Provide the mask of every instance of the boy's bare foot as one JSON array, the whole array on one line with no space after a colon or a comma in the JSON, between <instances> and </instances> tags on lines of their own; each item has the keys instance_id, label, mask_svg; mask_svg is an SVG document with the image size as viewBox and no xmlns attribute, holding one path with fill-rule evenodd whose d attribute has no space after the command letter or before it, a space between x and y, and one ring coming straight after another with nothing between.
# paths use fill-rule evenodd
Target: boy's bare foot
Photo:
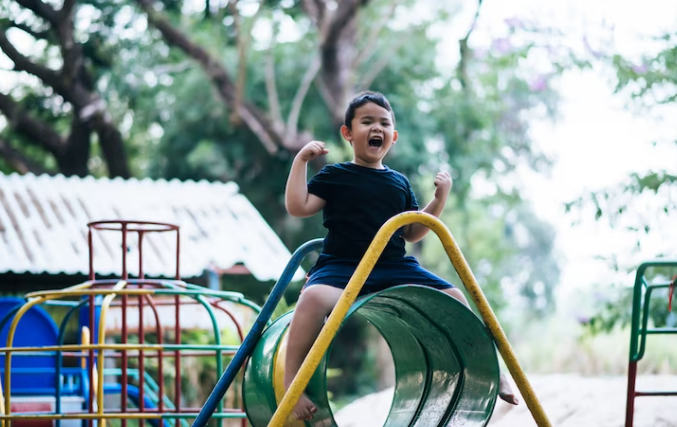
<instances>
[{"instance_id":1,"label":"boy's bare foot","mask_svg":"<svg viewBox=\"0 0 677 427\"><path fill-rule=\"evenodd\" d=\"M317 410L317 408L304 392L300 397L293 409L293 414L297 420L304 421L311 420Z\"/></svg>"},{"instance_id":2,"label":"boy's bare foot","mask_svg":"<svg viewBox=\"0 0 677 427\"><path fill-rule=\"evenodd\" d=\"M499 397L508 403L515 405L519 405L519 399L515 395L509 382L503 373L502 375L501 373L499 383Z\"/></svg>"}]
</instances>

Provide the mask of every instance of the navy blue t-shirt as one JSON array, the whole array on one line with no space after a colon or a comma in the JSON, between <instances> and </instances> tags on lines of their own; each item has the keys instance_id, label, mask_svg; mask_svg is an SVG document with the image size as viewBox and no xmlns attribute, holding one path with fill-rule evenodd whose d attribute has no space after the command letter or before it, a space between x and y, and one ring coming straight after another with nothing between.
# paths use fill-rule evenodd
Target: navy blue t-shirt
<instances>
[{"instance_id":1,"label":"navy blue t-shirt","mask_svg":"<svg viewBox=\"0 0 677 427\"><path fill-rule=\"evenodd\" d=\"M382 225L393 216L406 211L418 211L418 205L410 183L404 175L387 167L383 169L374 169L347 162L325 166L308 184L308 192L327 201L323 211L323 224L329 230L324 242L323 253L344 258L361 259ZM400 258L405 256L405 242L402 236L403 230L401 227L391 238L383 252L380 259Z\"/></svg>"}]
</instances>

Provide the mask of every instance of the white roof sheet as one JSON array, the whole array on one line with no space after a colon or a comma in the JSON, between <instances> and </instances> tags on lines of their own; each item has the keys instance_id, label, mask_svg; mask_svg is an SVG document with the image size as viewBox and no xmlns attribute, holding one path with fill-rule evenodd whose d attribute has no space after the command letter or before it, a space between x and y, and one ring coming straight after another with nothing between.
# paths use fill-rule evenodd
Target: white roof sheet
<instances>
[{"instance_id":1,"label":"white roof sheet","mask_svg":"<svg viewBox=\"0 0 677 427\"><path fill-rule=\"evenodd\" d=\"M161 222L179 225L181 244L180 273L183 278L200 276L210 263L224 270L240 262L259 280L277 280L290 258L290 253L279 238L244 195L240 194L236 183L200 182L171 180L86 178L25 174L0 174L0 272L88 274L87 222L118 219ZM144 272L148 277L175 277L175 233L145 233L143 246ZM121 276L121 233L117 231L95 231L93 236L94 270L101 275ZM128 272L134 277L138 272L138 234L129 232L128 237ZM303 278L303 271L298 270L294 280Z\"/></svg>"}]
</instances>

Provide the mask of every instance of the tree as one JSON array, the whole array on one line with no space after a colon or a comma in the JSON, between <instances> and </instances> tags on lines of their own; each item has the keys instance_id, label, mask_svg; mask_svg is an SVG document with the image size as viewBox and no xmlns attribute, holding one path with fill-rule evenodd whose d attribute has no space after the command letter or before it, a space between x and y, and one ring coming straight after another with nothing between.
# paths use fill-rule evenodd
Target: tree
<instances>
[{"instance_id":1,"label":"tree","mask_svg":"<svg viewBox=\"0 0 677 427\"><path fill-rule=\"evenodd\" d=\"M41 87L30 89L26 86L20 87L29 93L16 93L22 98L18 101L12 93L0 91L0 110L7 120L8 125L0 142L0 152L10 165L20 171L41 173L48 170L43 161L35 161L29 157L27 149L20 145L32 146L53 156L59 171L67 175L85 176L89 173L88 166L93 136L96 136L111 176L130 177L130 172L122 136L107 110L105 102L96 91L96 77L89 66L100 59L94 44L80 43L75 25L76 0L65 0L60 10L40 0L17 0L0 9L0 49L11 60L15 74L27 74L40 81ZM18 31L30 36L36 43L44 47L43 54L33 56L22 53L11 39ZM13 143L14 139L18 140L24 144ZM17 88L13 92L22 92Z\"/></svg>"},{"instance_id":2,"label":"tree","mask_svg":"<svg viewBox=\"0 0 677 427\"><path fill-rule=\"evenodd\" d=\"M548 80L560 71L557 67L545 74L523 67L531 52L544 47L533 40L541 36L538 30L514 22L508 25L512 33L520 33L521 43L498 39L487 51L471 46L472 24L458 46L461 58L456 68L442 70L436 63L440 38L430 31L437 25L458 25L452 18L455 6L429 2L434 12L419 18L420 3L409 0L391 2L383 0L334 2L326 1L231 1L227 3L135 0L100 0L79 5L76 12L87 23L88 33L74 32L94 93L106 102L106 111L121 130L129 156L130 169L137 176L235 181L291 249L323 233L320 217L301 221L285 214L283 202L284 185L292 156L304 142L313 138L325 140L332 150L326 161L347 161L350 149L337 133L346 98L364 87L387 93L396 111L400 141L387 160L390 165L409 175L422 199L429 186L424 177L444 166L451 165L457 209L465 212L461 229L476 218L476 202L488 206L510 202L508 209L523 211L518 193L500 181L521 163L547 168L547 159L531 148L525 116L539 109L553 115L557 97ZM27 111L60 130L71 116L67 108L42 108L51 88L32 82L20 85L21 91L40 95L39 109L16 89L14 94ZM8 127L5 138L12 131L12 148L23 150L36 164L50 170L49 157ZM472 183L479 178L497 186L496 197L477 202ZM81 157L89 159L88 171L97 174L107 173L97 162L106 163L95 150ZM511 256L515 248L508 240L503 251L495 252L496 263L501 256ZM490 240L507 232L503 229L495 228ZM484 258L479 252L472 261L474 268ZM542 253L550 254L550 247L544 246ZM474 235L464 239L472 245ZM478 1L476 21L481 12Z\"/></svg>"},{"instance_id":3,"label":"tree","mask_svg":"<svg viewBox=\"0 0 677 427\"><path fill-rule=\"evenodd\" d=\"M658 257L675 256L669 244L665 244L666 252L647 254L642 244L643 240L653 233L662 233L655 225L662 223L669 227L673 216L677 210L674 197L677 192L677 177L673 170L655 169L633 173L616 185L583 195L567 204L566 210L593 217L598 221L618 230L634 233L636 242L632 250L636 257L621 257L617 254L604 254L599 257L608 261L610 268L619 279L612 281L611 286L614 290L597 299L597 311L588 324L593 332L606 332L619 325L628 325L631 315L632 295L627 286L633 277L639 262ZM668 33L655 36L653 41L660 47L656 52L644 54L640 57L631 59L619 53L612 47L595 52L598 61L607 66L611 66L615 73L615 95L629 99L628 107L635 109L647 116L660 117L662 108L673 106L677 103L677 33ZM651 318L656 325L674 326L676 317L667 315L667 302L652 303ZM674 272L659 268L649 272L648 281L657 278L669 279ZM654 141L653 146L677 143L677 134L672 141Z\"/></svg>"}]
</instances>

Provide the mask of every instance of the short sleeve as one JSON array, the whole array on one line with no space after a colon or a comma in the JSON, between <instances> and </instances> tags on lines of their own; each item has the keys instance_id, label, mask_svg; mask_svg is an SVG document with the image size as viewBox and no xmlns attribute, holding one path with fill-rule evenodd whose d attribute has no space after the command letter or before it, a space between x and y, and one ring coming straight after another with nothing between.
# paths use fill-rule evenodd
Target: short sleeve
<instances>
[{"instance_id":1,"label":"short sleeve","mask_svg":"<svg viewBox=\"0 0 677 427\"><path fill-rule=\"evenodd\" d=\"M330 192L330 186L333 180L333 176L331 166L327 165L311 179L308 183L308 192L321 198L327 202Z\"/></svg>"},{"instance_id":2,"label":"short sleeve","mask_svg":"<svg viewBox=\"0 0 677 427\"><path fill-rule=\"evenodd\" d=\"M405 178L407 186L408 192L409 193L407 197L407 206L406 211L417 211L419 210L419 206L417 202L417 200L412 187L408 179Z\"/></svg>"}]
</instances>

